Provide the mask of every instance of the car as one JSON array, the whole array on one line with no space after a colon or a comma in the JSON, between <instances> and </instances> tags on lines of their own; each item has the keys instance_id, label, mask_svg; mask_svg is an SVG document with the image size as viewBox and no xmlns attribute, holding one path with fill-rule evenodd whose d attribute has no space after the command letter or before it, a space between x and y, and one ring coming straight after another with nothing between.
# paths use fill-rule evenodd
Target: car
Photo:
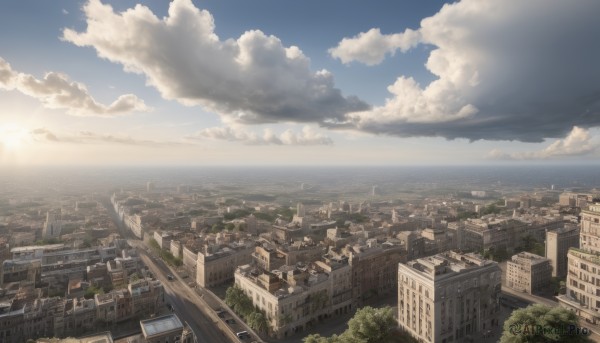
<instances>
[{"instance_id":1,"label":"car","mask_svg":"<svg viewBox=\"0 0 600 343\"><path fill-rule=\"evenodd\" d=\"M217 315L221 318L224 318L226 314L227 313L223 311L219 311L218 313L217 311Z\"/></svg>"},{"instance_id":2,"label":"car","mask_svg":"<svg viewBox=\"0 0 600 343\"><path fill-rule=\"evenodd\" d=\"M168 280L173 281L174 280L174 276L170 274L167 275Z\"/></svg>"},{"instance_id":3,"label":"car","mask_svg":"<svg viewBox=\"0 0 600 343\"><path fill-rule=\"evenodd\" d=\"M243 331L236 333L236 336L241 339L248 338L250 337L250 334L246 331Z\"/></svg>"},{"instance_id":4,"label":"car","mask_svg":"<svg viewBox=\"0 0 600 343\"><path fill-rule=\"evenodd\" d=\"M236 324L235 320L233 319L227 319L224 321L228 324Z\"/></svg>"}]
</instances>

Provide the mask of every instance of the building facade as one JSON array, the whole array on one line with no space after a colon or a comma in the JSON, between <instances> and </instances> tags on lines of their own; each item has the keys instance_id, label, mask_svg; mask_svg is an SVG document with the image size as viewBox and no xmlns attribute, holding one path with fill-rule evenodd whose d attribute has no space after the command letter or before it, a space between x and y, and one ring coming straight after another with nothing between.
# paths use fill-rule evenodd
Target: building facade
<instances>
[{"instance_id":1,"label":"building facade","mask_svg":"<svg viewBox=\"0 0 600 343\"><path fill-rule=\"evenodd\" d=\"M221 248L212 253L202 252L198 253L196 268L196 284L202 287L213 287L229 281L233 280L235 271L238 266L246 264L251 261L255 246L252 242L246 242L241 244L237 243Z\"/></svg>"},{"instance_id":2,"label":"building facade","mask_svg":"<svg viewBox=\"0 0 600 343\"><path fill-rule=\"evenodd\" d=\"M566 294L558 297L559 303L563 306L572 310L583 319L594 324L600 324L600 213L600 203L594 203L593 205L589 205L587 210L581 210L580 244L580 248L570 248L568 255L567 275L566 286L567 287Z\"/></svg>"},{"instance_id":3,"label":"building facade","mask_svg":"<svg viewBox=\"0 0 600 343\"><path fill-rule=\"evenodd\" d=\"M515 290L532 294L537 291L550 284L552 277L552 271L551 262L549 259L527 252L522 252L512 256L511 260L507 262L506 281L507 286Z\"/></svg>"},{"instance_id":4,"label":"building facade","mask_svg":"<svg viewBox=\"0 0 600 343\"><path fill-rule=\"evenodd\" d=\"M552 277L562 278L566 277L567 271L567 257L570 247L579 248L579 237L580 231L577 226L573 225L574 226L567 226L558 229L547 231L546 236L546 258L550 259L552 268Z\"/></svg>"},{"instance_id":5,"label":"building facade","mask_svg":"<svg viewBox=\"0 0 600 343\"><path fill-rule=\"evenodd\" d=\"M436 342L440 343L474 341L484 336L490 330L499 326L499 296L501 288L501 271L497 263L483 258L475 254L465 254L449 251L432 256L415 260L398 266L398 318L399 326L421 342Z\"/></svg>"}]
</instances>

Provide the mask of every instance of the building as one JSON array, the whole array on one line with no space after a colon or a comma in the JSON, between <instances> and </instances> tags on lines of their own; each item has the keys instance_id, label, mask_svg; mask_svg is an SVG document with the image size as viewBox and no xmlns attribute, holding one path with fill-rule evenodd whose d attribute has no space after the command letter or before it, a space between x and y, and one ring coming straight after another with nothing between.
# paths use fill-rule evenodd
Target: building
<instances>
[{"instance_id":1,"label":"building","mask_svg":"<svg viewBox=\"0 0 600 343\"><path fill-rule=\"evenodd\" d=\"M157 242L161 249L166 250L170 250L170 245L173 238L172 233L168 232L155 231L153 237L156 242Z\"/></svg>"},{"instance_id":2,"label":"building","mask_svg":"<svg viewBox=\"0 0 600 343\"><path fill-rule=\"evenodd\" d=\"M143 338L145 343L192 343L194 340L193 335L188 327L183 325L183 324L176 314L169 314L159 317L140 321Z\"/></svg>"},{"instance_id":3,"label":"building","mask_svg":"<svg viewBox=\"0 0 600 343\"><path fill-rule=\"evenodd\" d=\"M195 270L197 262L199 249L198 249L197 245L193 244L186 244L183 248L183 264L191 270Z\"/></svg>"},{"instance_id":4,"label":"building","mask_svg":"<svg viewBox=\"0 0 600 343\"><path fill-rule=\"evenodd\" d=\"M552 269L551 262L549 259L527 252L521 252L521 253L514 255L511 260L507 262L506 281L507 286L515 290L532 294L537 291L550 284L552 277Z\"/></svg>"},{"instance_id":5,"label":"building","mask_svg":"<svg viewBox=\"0 0 600 343\"><path fill-rule=\"evenodd\" d=\"M398 266L398 318L399 326L421 342L456 342L477 341L490 330L499 326L499 313L500 309L498 297L501 289L501 271L497 263L471 253L465 254L449 251L432 256L415 260Z\"/></svg>"},{"instance_id":6,"label":"building","mask_svg":"<svg viewBox=\"0 0 600 343\"><path fill-rule=\"evenodd\" d=\"M235 242L223 247L213 246L206 246L203 252L198 252L196 268L196 284L202 287L213 287L229 281L233 280L235 271L238 266L246 264L252 259L252 254L255 249L255 245L253 241L240 242L242 243Z\"/></svg>"},{"instance_id":7,"label":"building","mask_svg":"<svg viewBox=\"0 0 600 343\"><path fill-rule=\"evenodd\" d=\"M235 273L235 283L252 301L254 306L263 311L267 318L271 333L279 339L287 337L310 328L312 324L330 317L332 313L331 301L332 277L315 269L310 269L306 266L300 267L283 266L278 270L271 272L254 270L250 265L245 265L238 268Z\"/></svg>"},{"instance_id":8,"label":"building","mask_svg":"<svg viewBox=\"0 0 600 343\"><path fill-rule=\"evenodd\" d=\"M600 272L600 203L594 203L593 205L589 205L587 210L581 210L580 244L580 248L570 248L567 256L568 260L567 269L566 294L558 297L560 305L572 310L583 319L594 324L600 324L600 279L597 277Z\"/></svg>"},{"instance_id":9,"label":"building","mask_svg":"<svg viewBox=\"0 0 600 343\"><path fill-rule=\"evenodd\" d=\"M49 338L41 338L34 341L37 343L114 343L113 338L111 332L103 332L87 336L76 338L67 338L63 339Z\"/></svg>"},{"instance_id":10,"label":"building","mask_svg":"<svg viewBox=\"0 0 600 343\"><path fill-rule=\"evenodd\" d=\"M176 240L172 240L170 244L170 251L173 256L177 258L181 258L182 256L182 245L180 241Z\"/></svg>"},{"instance_id":11,"label":"building","mask_svg":"<svg viewBox=\"0 0 600 343\"><path fill-rule=\"evenodd\" d=\"M344 253L348 258L348 263L352 267L353 277L352 281L353 287L353 298L357 305L361 306L363 301L374 296L382 296L391 292L395 292L397 285L397 269L398 263L406 261L406 251L400 246L390 246L383 245L370 247L347 246Z\"/></svg>"},{"instance_id":12,"label":"building","mask_svg":"<svg viewBox=\"0 0 600 343\"><path fill-rule=\"evenodd\" d=\"M2 269L0 275L0 286L6 283L25 281L32 282L37 285L40 281L41 275L41 262L38 260L6 260L2 262Z\"/></svg>"},{"instance_id":13,"label":"building","mask_svg":"<svg viewBox=\"0 0 600 343\"><path fill-rule=\"evenodd\" d=\"M46 220L43 227L42 231L42 235L43 239L47 240L52 239L56 239L60 238L62 227L62 220L58 219L56 214L49 212L47 212Z\"/></svg>"},{"instance_id":14,"label":"building","mask_svg":"<svg viewBox=\"0 0 600 343\"><path fill-rule=\"evenodd\" d=\"M580 229L575 225L571 226L565 226L562 228L551 230L546 232L546 249L545 254L546 258L550 259L552 268L552 277L561 278L566 277L567 271L567 258L568 252L570 247L579 248L579 241Z\"/></svg>"},{"instance_id":15,"label":"building","mask_svg":"<svg viewBox=\"0 0 600 343\"><path fill-rule=\"evenodd\" d=\"M161 282L157 280L143 279L130 283L128 286L128 290L131 296L131 300L132 308L131 312L132 316L140 318L143 317L158 313L160 308L165 305L165 295L164 288Z\"/></svg>"}]
</instances>

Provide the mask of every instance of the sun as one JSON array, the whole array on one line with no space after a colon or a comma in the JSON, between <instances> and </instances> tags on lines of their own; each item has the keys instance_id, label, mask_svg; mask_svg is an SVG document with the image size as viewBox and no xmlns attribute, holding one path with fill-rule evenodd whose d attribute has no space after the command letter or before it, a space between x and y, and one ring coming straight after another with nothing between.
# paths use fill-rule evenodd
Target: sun
<instances>
[{"instance_id":1,"label":"sun","mask_svg":"<svg viewBox=\"0 0 600 343\"><path fill-rule=\"evenodd\" d=\"M0 143L2 146L3 150L10 151L18 151L23 145L26 141L27 135L27 131L16 125L9 124L0 126Z\"/></svg>"}]
</instances>

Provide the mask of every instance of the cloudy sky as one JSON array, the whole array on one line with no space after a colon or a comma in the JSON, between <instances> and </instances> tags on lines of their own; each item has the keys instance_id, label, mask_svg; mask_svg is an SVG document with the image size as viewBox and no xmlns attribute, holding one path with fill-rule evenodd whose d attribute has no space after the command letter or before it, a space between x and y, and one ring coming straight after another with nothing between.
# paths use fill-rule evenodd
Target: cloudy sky
<instances>
[{"instance_id":1,"label":"cloudy sky","mask_svg":"<svg viewBox=\"0 0 600 343\"><path fill-rule=\"evenodd\" d=\"M532 0L395 1L311 0L293 2L270 0L240 1L225 0L121 1L21 0L0 4L0 165L431 165L460 164L597 163L600 152L600 25L600 2L593 0L558 1Z\"/></svg>"}]
</instances>

